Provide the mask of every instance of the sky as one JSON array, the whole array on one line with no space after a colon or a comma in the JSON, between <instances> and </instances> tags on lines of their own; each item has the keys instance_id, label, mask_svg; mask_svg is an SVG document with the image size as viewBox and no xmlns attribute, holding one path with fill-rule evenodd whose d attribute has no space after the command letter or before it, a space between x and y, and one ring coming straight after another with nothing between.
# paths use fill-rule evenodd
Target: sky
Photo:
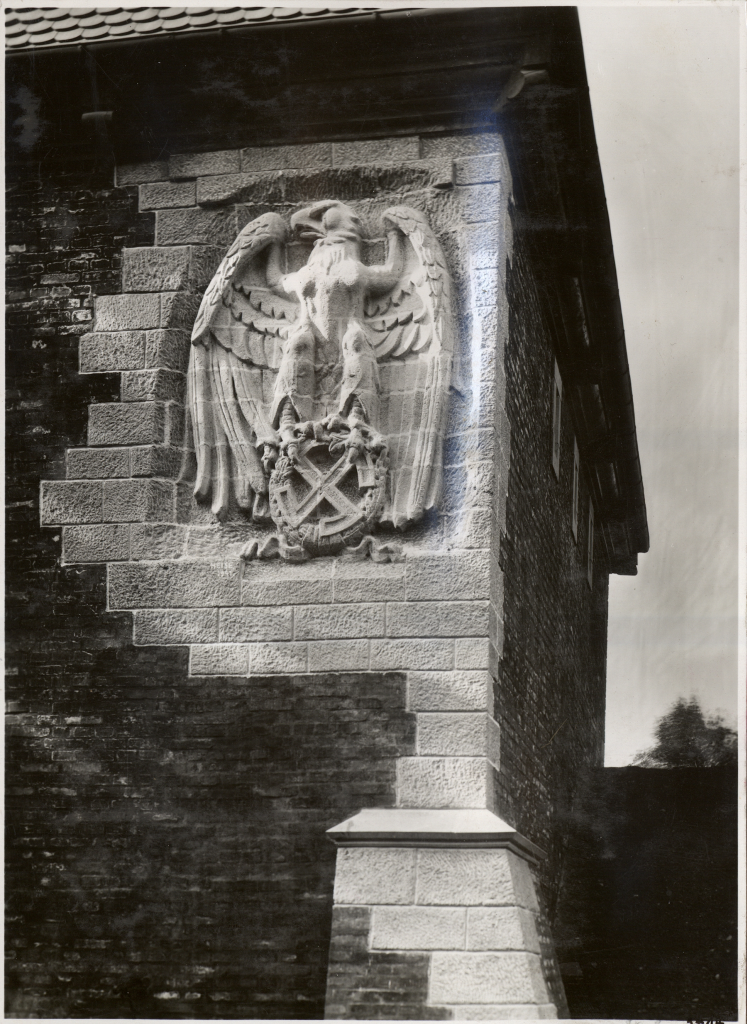
<instances>
[{"instance_id":1,"label":"sky","mask_svg":"<svg viewBox=\"0 0 747 1024\"><path fill-rule=\"evenodd\" d=\"M739 7L666 5L664 6L581 6L580 15L593 115L609 210L631 373L651 543L650 552L640 556L637 577L610 576L606 765L624 765L653 742L654 725L678 697L696 696L707 713L721 713L729 725L736 725L738 614L737 569L739 139Z\"/></svg>"}]
</instances>

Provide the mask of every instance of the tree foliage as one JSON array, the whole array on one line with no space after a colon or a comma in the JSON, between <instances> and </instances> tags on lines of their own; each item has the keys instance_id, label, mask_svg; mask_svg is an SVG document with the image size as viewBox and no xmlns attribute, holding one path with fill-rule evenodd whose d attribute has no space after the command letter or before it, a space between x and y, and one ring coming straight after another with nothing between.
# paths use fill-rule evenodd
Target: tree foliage
<instances>
[{"instance_id":1,"label":"tree foliage","mask_svg":"<svg viewBox=\"0 0 747 1024\"><path fill-rule=\"evenodd\" d=\"M655 731L656 743L653 747L636 755L633 764L645 767L667 768L690 767L709 767L737 764L737 732L725 725L721 716L711 716L706 719L697 699L693 697L688 701L680 697L668 712L658 720Z\"/></svg>"}]
</instances>

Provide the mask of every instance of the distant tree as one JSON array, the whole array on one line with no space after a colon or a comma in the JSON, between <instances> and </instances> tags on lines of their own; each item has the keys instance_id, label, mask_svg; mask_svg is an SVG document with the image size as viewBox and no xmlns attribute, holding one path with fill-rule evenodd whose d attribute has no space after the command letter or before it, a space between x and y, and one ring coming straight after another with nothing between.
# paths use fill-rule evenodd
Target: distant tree
<instances>
[{"instance_id":1,"label":"distant tree","mask_svg":"<svg viewBox=\"0 0 747 1024\"><path fill-rule=\"evenodd\" d=\"M668 712L659 719L655 731L657 742L653 747L636 755L632 764L646 767L666 768L689 767L708 767L737 764L737 732L725 725L721 716L712 716L706 719L696 698L691 697L689 701L679 698Z\"/></svg>"}]
</instances>

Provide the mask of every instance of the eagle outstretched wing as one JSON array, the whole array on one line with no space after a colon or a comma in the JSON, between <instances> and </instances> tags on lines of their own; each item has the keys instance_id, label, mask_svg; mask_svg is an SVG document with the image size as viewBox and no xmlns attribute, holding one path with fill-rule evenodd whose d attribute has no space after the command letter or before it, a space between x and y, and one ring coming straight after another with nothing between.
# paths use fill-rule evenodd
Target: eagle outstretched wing
<instances>
[{"instance_id":1,"label":"eagle outstretched wing","mask_svg":"<svg viewBox=\"0 0 747 1024\"><path fill-rule=\"evenodd\" d=\"M288 229L280 216L270 212L252 221L242 230L224 258L205 293L193 329L187 381L187 403L197 465L194 495L202 501L212 496L212 511L221 518L229 509L232 481L239 507L254 513L257 518L267 515L267 480L257 448L276 439L268 417L269 399L281 356L281 344L297 314L296 303L273 292L267 281L268 248L284 244Z\"/></svg>"},{"instance_id":2,"label":"eagle outstretched wing","mask_svg":"<svg viewBox=\"0 0 747 1024\"><path fill-rule=\"evenodd\" d=\"M396 284L387 293L369 298L366 304L366 320L380 367L383 389L387 396L382 411L381 431L388 439L390 451L390 504L383 517L398 528L419 519L425 511L437 505L442 487L442 453L452 361L453 339L451 282L441 246L421 212L404 206L396 206L384 211L384 224L402 233L410 243L405 248L404 268Z\"/></svg>"}]
</instances>

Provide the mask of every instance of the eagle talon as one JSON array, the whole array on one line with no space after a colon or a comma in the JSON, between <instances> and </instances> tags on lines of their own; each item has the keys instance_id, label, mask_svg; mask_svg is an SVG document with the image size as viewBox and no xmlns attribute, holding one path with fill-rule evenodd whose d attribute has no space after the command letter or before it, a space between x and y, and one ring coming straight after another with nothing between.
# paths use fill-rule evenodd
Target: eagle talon
<instances>
[{"instance_id":1,"label":"eagle talon","mask_svg":"<svg viewBox=\"0 0 747 1024\"><path fill-rule=\"evenodd\" d=\"M279 453L277 446L268 443L264 443L263 456L262 454L261 460L264 471L269 476L276 464Z\"/></svg>"}]
</instances>

